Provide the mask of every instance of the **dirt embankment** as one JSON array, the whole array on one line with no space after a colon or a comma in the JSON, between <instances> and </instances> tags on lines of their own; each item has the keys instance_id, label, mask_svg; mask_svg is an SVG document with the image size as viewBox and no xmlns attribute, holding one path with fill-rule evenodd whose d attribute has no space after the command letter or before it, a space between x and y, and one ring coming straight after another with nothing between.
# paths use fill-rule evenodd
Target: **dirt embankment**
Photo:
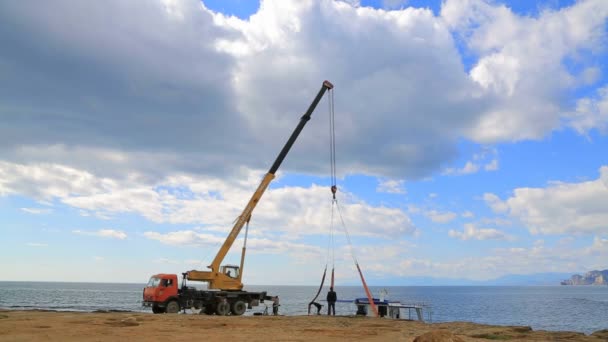
<instances>
[{"instance_id":1,"label":"dirt embankment","mask_svg":"<svg viewBox=\"0 0 608 342\"><path fill-rule=\"evenodd\" d=\"M0 311L0 341L130 341L190 341L203 339L207 341L389 341L411 341L424 342L501 340L508 341L608 341L608 330L597 332L590 336L581 333L534 331L527 327L492 326L461 322L427 324L413 321L402 321L361 317L293 316L280 316L228 317L197 315L159 315L119 312L101 313L50 312L40 311Z\"/></svg>"}]
</instances>

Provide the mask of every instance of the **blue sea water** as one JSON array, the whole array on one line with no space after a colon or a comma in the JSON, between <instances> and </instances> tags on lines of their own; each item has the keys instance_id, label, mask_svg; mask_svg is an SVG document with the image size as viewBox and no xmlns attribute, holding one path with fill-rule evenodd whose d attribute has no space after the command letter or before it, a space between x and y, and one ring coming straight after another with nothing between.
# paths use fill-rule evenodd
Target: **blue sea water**
<instances>
[{"instance_id":1,"label":"blue sea water","mask_svg":"<svg viewBox=\"0 0 608 342\"><path fill-rule=\"evenodd\" d=\"M608 286L406 286L405 287L370 287L376 297L385 288L389 294L388 298L405 302L425 302L432 306L432 316L432 322L461 321L500 325L521 325L530 326L535 330L570 331L584 332L588 334L601 329L608 329ZM75 311L118 310L149 312L140 306L144 284L72 283L41 282L0 282L0 309L41 309ZM286 315L307 315L307 305L317 291L315 286L247 286L249 291L266 291L271 295L279 295L281 304L280 313ZM366 296L362 287L337 287L338 299L352 299ZM349 303L337 303L337 315L352 315L355 311L354 305ZM248 314L265 309L262 305L249 311ZM319 297L324 299L325 289Z\"/></svg>"}]
</instances>

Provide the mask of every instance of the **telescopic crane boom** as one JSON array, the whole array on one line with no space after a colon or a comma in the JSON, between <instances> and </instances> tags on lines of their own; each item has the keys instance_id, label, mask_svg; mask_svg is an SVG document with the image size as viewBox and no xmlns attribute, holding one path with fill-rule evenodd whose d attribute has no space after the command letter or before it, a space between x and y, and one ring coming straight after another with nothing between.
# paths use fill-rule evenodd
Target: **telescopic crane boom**
<instances>
[{"instance_id":1,"label":"telescopic crane boom","mask_svg":"<svg viewBox=\"0 0 608 342\"><path fill-rule=\"evenodd\" d=\"M307 110L301 118L295 129L287 141L274 162L247 204L237 219L231 231L216 255L212 263L208 267L211 271L199 271L193 270L186 273L185 275L188 280L208 282L208 289L233 290L240 290L244 287L241 281L245 249L243 246L240 269L236 266L224 266L220 267L220 265L244 226L250 218L252 212L260 200L265 191L275 176L276 172L285 158L294 143L306 124L310 119L313 112L326 91L333 89L333 85L326 80Z\"/></svg>"}]
</instances>

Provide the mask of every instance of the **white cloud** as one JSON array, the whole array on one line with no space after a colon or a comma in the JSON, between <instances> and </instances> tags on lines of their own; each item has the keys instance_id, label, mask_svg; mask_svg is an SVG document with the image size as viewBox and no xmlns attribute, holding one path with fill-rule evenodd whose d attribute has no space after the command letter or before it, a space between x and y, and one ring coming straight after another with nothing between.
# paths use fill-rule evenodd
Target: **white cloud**
<instances>
[{"instance_id":1,"label":"white cloud","mask_svg":"<svg viewBox=\"0 0 608 342\"><path fill-rule=\"evenodd\" d=\"M472 174L476 173L479 169L479 165L474 163L470 161L467 161L467 162L463 168L458 169L452 168L448 168L444 170L444 174L449 175L461 175Z\"/></svg>"},{"instance_id":2,"label":"white cloud","mask_svg":"<svg viewBox=\"0 0 608 342\"><path fill-rule=\"evenodd\" d=\"M497 159L493 159L493 160L485 165L484 166L484 170L489 171L494 171L498 170L499 166L498 161Z\"/></svg>"},{"instance_id":3,"label":"white cloud","mask_svg":"<svg viewBox=\"0 0 608 342\"><path fill-rule=\"evenodd\" d=\"M49 214L52 213L52 209L45 208L47 209L39 208L21 208L22 211L28 213L28 214L39 215Z\"/></svg>"},{"instance_id":4,"label":"white cloud","mask_svg":"<svg viewBox=\"0 0 608 342\"><path fill-rule=\"evenodd\" d=\"M461 214L461 216L464 218L472 218L476 215L470 211L466 211Z\"/></svg>"},{"instance_id":5,"label":"white cloud","mask_svg":"<svg viewBox=\"0 0 608 342\"><path fill-rule=\"evenodd\" d=\"M590 61L580 56L586 53L596 55L600 54L605 43L605 26L608 8L604 0L580 1L571 6L558 10L544 10L536 17L518 16L504 5L495 5L485 0L449 0L442 5L441 14L447 25L460 35L472 53L480 57L470 72L471 78L495 97L474 128L470 130L470 137L481 142L509 141L525 139L537 139L560 126L560 102L564 93L589 79L588 72L576 73L565 66L567 60L584 70L588 70Z\"/></svg>"},{"instance_id":6,"label":"white cloud","mask_svg":"<svg viewBox=\"0 0 608 342\"><path fill-rule=\"evenodd\" d=\"M225 239L225 237L221 237L214 235L187 230L188 231L177 231L165 233L166 234L150 231L144 232L144 236L149 239L160 241L162 243L176 246L181 245L208 246L215 246L222 243Z\"/></svg>"},{"instance_id":7,"label":"white cloud","mask_svg":"<svg viewBox=\"0 0 608 342\"><path fill-rule=\"evenodd\" d=\"M455 157L462 137L489 143L541 137L561 125L569 125L581 133L605 127L604 92L578 101L570 95L575 88L596 82L600 72L592 61L605 52L606 1L586 0L558 11L543 11L538 17L518 16L504 6L479 0L445 1L439 18L431 10L410 8L390 11L361 7L359 2L267 0L249 20L232 19L206 10L200 1L130 1L76 2L62 0L35 6L22 2L0 2L0 32L11 32L1 64L0 116L6 119L0 127L0 196L18 195L46 202L58 201L99 219L132 212L156 223L202 224L195 234L225 233L259 181L259 171L267 168L325 78L336 84L338 172L378 175L383 179L408 179L428 176ZM254 215L261 246L271 231L289 236L327 232L328 189L316 186L269 189ZM345 192L339 195L352 235L389 239L417 232L407 213L397 208L374 206ZM599 203L559 204L576 211L554 213L541 203L526 207L489 193L485 198L495 210L504 211L540 227L552 227L548 222L574 218L574 226L588 226L603 220L603 195L589 195ZM322 102L280 171L327 175L327 133L324 106ZM498 157L489 153L487 158L474 158L452 172L465 174L498 169ZM166 243L205 243L203 237L182 231L147 236ZM430 269L466 269L466 259L449 263L419 259L411 265L429 265ZM461 37L474 64L468 73L453 38L454 31ZM488 258L483 261L489 267L505 266ZM268 248L278 251L297 246L273 245ZM54 56L61 51L59 58L36 59L31 56ZM562 106L577 102L574 112ZM515 192L513 199L531 196ZM560 200L541 198L549 204Z\"/></svg>"},{"instance_id":8,"label":"white cloud","mask_svg":"<svg viewBox=\"0 0 608 342\"><path fill-rule=\"evenodd\" d=\"M503 232L496 229L490 228L478 228L473 224L464 224L464 228L463 231L451 230L448 233L449 236L463 240L472 240L470 239L479 240L509 240L513 238Z\"/></svg>"},{"instance_id":9,"label":"white cloud","mask_svg":"<svg viewBox=\"0 0 608 342\"><path fill-rule=\"evenodd\" d=\"M503 202L500 199L497 195L490 193L485 193L483 196L484 201L491 207L494 212L499 213L503 213L507 211L508 210L508 206Z\"/></svg>"},{"instance_id":10,"label":"white cloud","mask_svg":"<svg viewBox=\"0 0 608 342\"><path fill-rule=\"evenodd\" d=\"M578 133L585 134L592 129L595 128L605 133L608 129L608 86L605 86L597 90L597 96L593 97L578 99L575 111L567 113L565 117L567 124L574 128Z\"/></svg>"},{"instance_id":11,"label":"white cloud","mask_svg":"<svg viewBox=\"0 0 608 342\"><path fill-rule=\"evenodd\" d=\"M15 2L1 3L0 22L8 26L15 17L25 25L10 26L16 40L4 48L14 52L2 62L6 66L2 85L11 91L0 94L1 112L12 113L0 128L0 159L17 164L58 165L87 172L112 179L128 178L135 174L153 183L179 173L222 176L240 169L265 169L295 124L325 77L335 83L340 116L335 119L340 165L338 172L406 178L426 177L456 156L458 140L468 136L480 141L513 140L538 137L559 126L559 113L564 113L562 92L576 86L578 78L592 79L596 68L583 58L576 59L582 75L574 75L563 65L564 58L574 58L581 52L600 53L606 44L602 39L607 8L601 0L582 1L559 11L543 11L537 18L518 16L505 7L478 0L444 2L439 18L429 9L406 8L390 11L361 7L359 2L276 0L262 1L259 11L246 20L214 13L195 0L171 2L132 1L127 5L118 0L73 3L59 0L52 9ZM326 120L321 119L325 107L321 104L282 170L326 174L327 137ZM455 31L478 60L467 75L453 37ZM483 167L492 171L497 164L471 162L455 172L474 173ZM62 50L62 58L39 61L30 56L51 54ZM602 123L581 124L589 114L575 120L581 129ZM0 182L0 194L10 193ZM85 186L68 190L89 192ZM28 196L42 196L32 188ZM391 1L388 5L397 6L404 3ZM86 174L77 175L86 184ZM152 26L160 28L155 31L144 29ZM34 101L30 94L41 94Z\"/></svg>"},{"instance_id":12,"label":"white cloud","mask_svg":"<svg viewBox=\"0 0 608 342\"><path fill-rule=\"evenodd\" d=\"M554 182L549 184L546 188L517 188L513 190L513 195L503 201L493 194L485 194L484 199L495 211L505 212L524 223L533 234L599 234L605 232L608 227L608 166L602 166L600 170L600 176L596 180L577 183Z\"/></svg>"},{"instance_id":13,"label":"white cloud","mask_svg":"<svg viewBox=\"0 0 608 342\"><path fill-rule=\"evenodd\" d=\"M268 254L291 255L305 260L308 257L320 258L324 250L318 246L295 242L284 239L276 239L249 237L247 242L248 254ZM216 252L225 241L225 236L219 236L191 231L176 231L167 233L149 232L145 232L144 236L150 239L159 241L162 243L175 246L182 246L186 245L203 247L208 248L210 252ZM242 245L242 237L233 243L232 250L237 250L236 245L239 253ZM163 258L158 262L169 263L182 263L177 261ZM195 261L197 265L202 263L199 261Z\"/></svg>"},{"instance_id":14,"label":"white cloud","mask_svg":"<svg viewBox=\"0 0 608 342\"><path fill-rule=\"evenodd\" d=\"M461 168L448 168L443 171L443 174L448 175L464 175L477 173L483 166L483 170L488 171L494 171L498 170L498 152L496 148L491 148L483 145L480 152L473 154L471 161L467 161L465 165Z\"/></svg>"},{"instance_id":15,"label":"white cloud","mask_svg":"<svg viewBox=\"0 0 608 342\"><path fill-rule=\"evenodd\" d=\"M163 208L162 200L163 194L160 194L152 189L143 187L125 189L115 188L103 193L93 194L86 196L71 196L63 198L62 201L70 206L95 212L96 217L103 219L109 219L112 213L137 213L154 222L163 222L162 214Z\"/></svg>"},{"instance_id":16,"label":"white cloud","mask_svg":"<svg viewBox=\"0 0 608 342\"><path fill-rule=\"evenodd\" d=\"M299 79L312 80L328 78L336 85L336 93L351 101L339 101L344 118L336 118L336 133L340 148L341 171L392 176L405 174L422 175L421 171L435 162L440 155L453 153L445 148L453 142L455 131L476 114L468 110L459 110L462 116L447 115L457 108L471 107L470 96L472 84L462 69L450 33L438 18L434 17L432 11L412 8L396 11L375 10L367 7L354 7L335 1L292 2L280 1L266 1L259 11L246 22L217 15L216 20L243 33L241 39L223 41L222 48L239 58L239 66L235 72L238 106L243 112L262 113L270 120L259 120L258 116L249 118L254 129L263 129L268 133L269 123L282 130L290 130L290 123L284 114L294 111L292 89L297 89L302 102L318 89L316 83L303 89ZM327 146L325 122L313 120L308 124L312 126L301 138L307 149L318 149L317 157ZM366 51L385 51L380 59L376 53L372 59L361 51L364 46ZM428 93L450 94L449 98L430 100ZM297 167L311 165L311 157L296 160ZM276 134L265 135L266 145L275 140ZM320 33L315 27L324 27L331 35ZM424 65L444 72L430 73ZM440 81L416 82L420 78ZM449 88L443 82L460 84ZM380 93L373 91L380 86L385 90ZM430 124L432 120L446 125ZM263 90L273 88L272 94ZM331 47L318 50L319 46Z\"/></svg>"},{"instance_id":17,"label":"white cloud","mask_svg":"<svg viewBox=\"0 0 608 342\"><path fill-rule=\"evenodd\" d=\"M72 233L80 235L96 236L97 237L110 238L123 240L127 238L127 234L122 231L111 229L102 229L95 231L91 231L73 230Z\"/></svg>"},{"instance_id":18,"label":"white cloud","mask_svg":"<svg viewBox=\"0 0 608 342\"><path fill-rule=\"evenodd\" d=\"M151 221L159 223L166 222L176 224L202 223L208 231L228 232L234 219L238 216L261 179L258 171L241 172L245 176L232 183L219 178L175 175L157 184L146 184L137 178L122 180L99 178L88 172L58 165L24 165L3 162L0 166L0 174L7 175L0 182L8 192L22 194L34 193L38 197L50 200L57 199L88 214L93 213L97 218L107 219L117 213L137 213ZM327 187L313 185L309 187L290 187L267 190L253 216L253 221L261 230L288 231L298 234L312 234L325 233L329 224L331 197ZM382 206L372 206L346 193L339 192L338 197L350 231L355 235L391 237L412 234L416 229L410 219L401 209Z\"/></svg>"},{"instance_id":19,"label":"white cloud","mask_svg":"<svg viewBox=\"0 0 608 342\"><path fill-rule=\"evenodd\" d=\"M453 212L440 212L435 210L432 210L424 212L424 216L428 217L432 222L439 223L448 223L455 219L457 216L457 214Z\"/></svg>"},{"instance_id":20,"label":"white cloud","mask_svg":"<svg viewBox=\"0 0 608 342\"><path fill-rule=\"evenodd\" d=\"M490 218L484 217L478 221L482 224L488 225L489 224L499 226L506 226L513 225L511 221L505 218L501 217L494 217Z\"/></svg>"},{"instance_id":21,"label":"white cloud","mask_svg":"<svg viewBox=\"0 0 608 342\"><path fill-rule=\"evenodd\" d=\"M89 172L58 164L19 164L0 161L0 195L18 194L32 197L41 201L51 201L57 199L68 205L81 209L81 215L88 216L92 211L97 218L108 219L110 213L138 213L152 221L158 222L162 221L163 199L171 196L153 190L151 185L147 185L135 176L122 180L98 177Z\"/></svg>"},{"instance_id":22,"label":"white cloud","mask_svg":"<svg viewBox=\"0 0 608 342\"><path fill-rule=\"evenodd\" d=\"M586 253L593 255L602 256L608 256L608 238L604 238L597 236L595 236L592 245L586 249Z\"/></svg>"},{"instance_id":23,"label":"white cloud","mask_svg":"<svg viewBox=\"0 0 608 342\"><path fill-rule=\"evenodd\" d=\"M386 193L399 194L406 194L406 191L404 187L404 181L402 180L392 180L388 179L390 180L379 180L379 183L376 189L376 192Z\"/></svg>"},{"instance_id":24,"label":"white cloud","mask_svg":"<svg viewBox=\"0 0 608 342\"><path fill-rule=\"evenodd\" d=\"M107 188L114 186L113 182L104 178L98 178L89 172L72 168L68 166L56 164L21 164L5 162L0 160L0 195L18 194L28 196L40 200L49 200L55 197L65 197L77 195L88 195L97 193Z\"/></svg>"},{"instance_id":25,"label":"white cloud","mask_svg":"<svg viewBox=\"0 0 608 342\"><path fill-rule=\"evenodd\" d=\"M440 273L442 277L461 279L464 275L470 279L487 280L510 274L532 274L544 272L580 272L584 270L605 269L605 261L608 254L608 239L596 236L591 244L580 246L575 242L565 243L558 243L553 246L548 246L544 241L539 240L529 244L524 242L518 245L492 249L487 254L479 256L471 256L453 257L442 259L432 256L402 257L403 250L413 248L395 244L387 245L385 249L390 257L383 257L384 254L373 253L373 248L360 250L366 252L359 257L366 270L385 277L390 275L407 277L418 276L435 276Z\"/></svg>"}]
</instances>

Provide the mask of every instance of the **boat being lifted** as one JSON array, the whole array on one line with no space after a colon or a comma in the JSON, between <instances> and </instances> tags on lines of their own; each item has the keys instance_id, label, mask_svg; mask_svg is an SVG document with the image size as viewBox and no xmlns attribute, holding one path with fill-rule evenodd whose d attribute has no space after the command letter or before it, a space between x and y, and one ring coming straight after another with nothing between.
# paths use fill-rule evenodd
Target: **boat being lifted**
<instances>
[{"instance_id":1,"label":"boat being lifted","mask_svg":"<svg viewBox=\"0 0 608 342\"><path fill-rule=\"evenodd\" d=\"M432 322L432 310L431 305L423 302L415 302L405 303L395 300L390 300L385 298L387 293L384 289L381 293L380 298L373 298L373 302L377 308L379 317L384 317L394 319L414 320ZM355 304L357 308L356 315L359 316L368 316L375 317L374 312L370 308L370 302L367 296L353 300L341 300L341 302L349 302Z\"/></svg>"}]
</instances>

